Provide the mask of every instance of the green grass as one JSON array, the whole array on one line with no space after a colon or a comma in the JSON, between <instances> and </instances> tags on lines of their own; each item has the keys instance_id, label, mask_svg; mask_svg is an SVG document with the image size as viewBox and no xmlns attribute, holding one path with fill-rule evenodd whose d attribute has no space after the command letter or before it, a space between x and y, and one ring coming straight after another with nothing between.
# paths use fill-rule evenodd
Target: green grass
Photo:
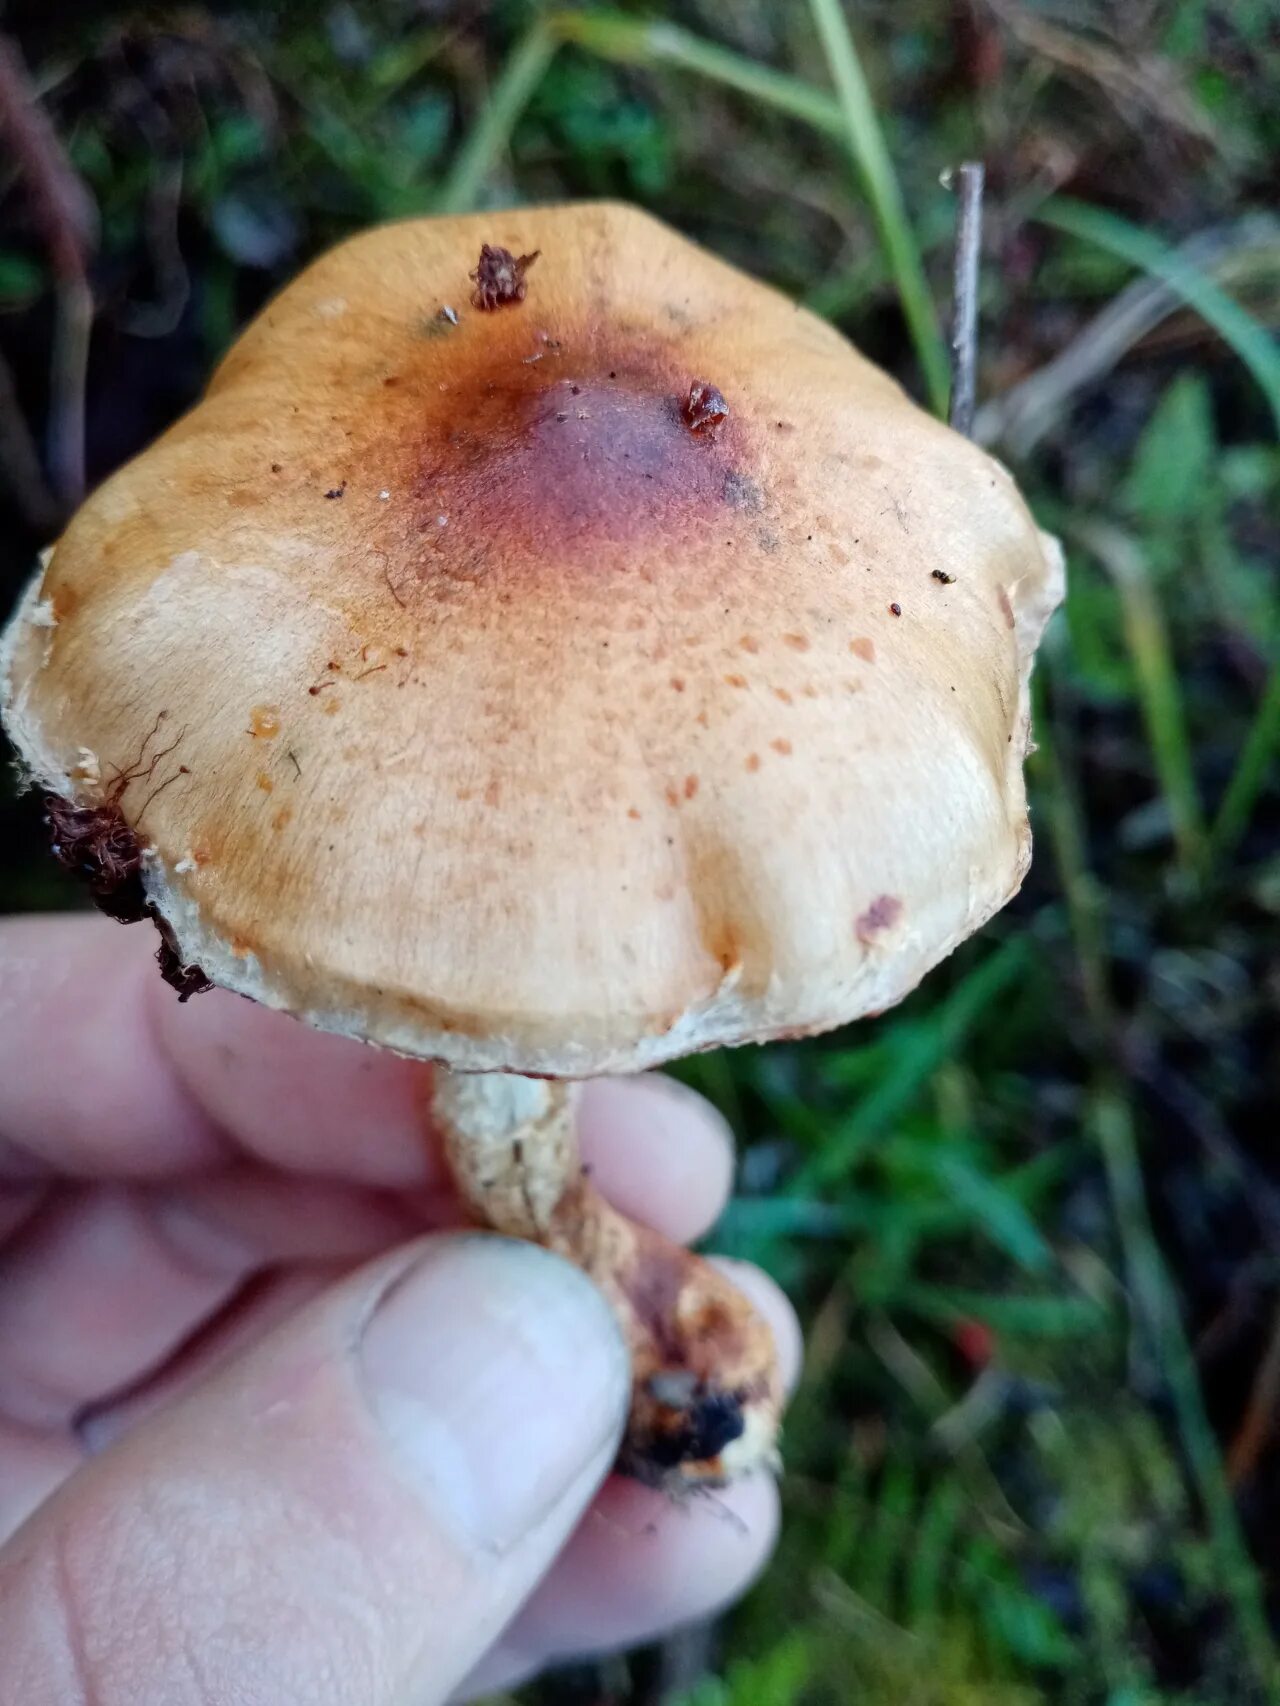
<instances>
[{"instance_id":1,"label":"green grass","mask_svg":"<svg viewBox=\"0 0 1280 1706\"><path fill-rule=\"evenodd\" d=\"M1280 431L1280 350L1272 330L1247 312L1199 270L1189 264L1157 236L1104 209L1056 197L1037 209L1038 220L1105 250L1151 276L1163 280L1194 308L1247 365L1267 400L1277 427Z\"/></svg>"},{"instance_id":2,"label":"green grass","mask_svg":"<svg viewBox=\"0 0 1280 1706\"><path fill-rule=\"evenodd\" d=\"M810 1358L787 1428L786 1522L778 1562L719 1634L714 1667L677 1706L820 1706L857 1700L982 1706L1216 1706L1277 1698L1275 1445L1243 1479L1226 1466L1257 1380L1280 1279L1273 1145L1280 906L1280 586L1280 452L1280 268L1262 257L1236 297L1185 261L1183 240L1247 216L1266 199L1280 145L1280 52L1265 5L1167 0L1118 43L1095 6L1068 65L1004 28L970 48L927 0L880 8L764 0L740 7L497 5L482 35L433 12L370 3L345 8L347 36L305 7L228 23L236 71L199 84L202 124L174 105L193 319L206 369L249 307L315 248L373 219L567 194L634 198L825 313L941 412L952 209L938 174L963 158L986 156L991 174L980 371L989 397L1088 335L1097 313L1136 276L1162 280L1180 309L1078 391L1014 472L1070 555L1070 597L1049 633L1035 685L1037 748L1029 766L1037 853L1025 894L898 1010L842 1036L685 1062L681 1074L724 1108L745 1142L739 1188L714 1242L769 1267L798 1301ZM94 25L51 53L53 109L101 206L105 255L136 294L154 293L154 152L93 95ZM0 247L0 309L18 314L46 288L38 256L16 243ZM1205 121L1213 141L1191 141L1142 80L1116 83L1133 49ZM652 1666L643 1658L610 1669L609 1700L653 1706ZM551 1682L523 1698L603 1700L604 1684L588 1677L581 1695ZM10 903L42 897L34 866L7 873Z\"/></svg>"},{"instance_id":3,"label":"green grass","mask_svg":"<svg viewBox=\"0 0 1280 1706\"><path fill-rule=\"evenodd\" d=\"M936 414L945 414L949 392L948 358L915 238L885 141L876 106L840 0L810 0L810 8L839 102L847 147L870 206L878 240L897 284L905 316L924 376L926 393Z\"/></svg>"}]
</instances>

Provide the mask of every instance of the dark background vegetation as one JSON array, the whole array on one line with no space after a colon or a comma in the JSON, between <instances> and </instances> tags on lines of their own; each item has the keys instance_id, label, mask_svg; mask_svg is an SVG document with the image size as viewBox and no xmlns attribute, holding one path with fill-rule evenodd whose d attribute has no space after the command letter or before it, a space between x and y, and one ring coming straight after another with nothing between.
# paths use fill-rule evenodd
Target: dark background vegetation
<instances>
[{"instance_id":1,"label":"dark background vegetation","mask_svg":"<svg viewBox=\"0 0 1280 1706\"><path fill-rule=\"evenodd\" d=\"M1070 556L1070 592L1039 665L1033 871L1020 899L895 1013L824 1040L700 1059L685 1074L723 1105L745 1140L738 1191L716 1242L767 1264L798 1300L809 1335L809 1368L787 1430L786 1529L778 1561L721 1628L543 1685L537 1700L731 1706L838 1703L1239 1702L1280 1698L1280 1154L1280 960L1280 640L1277 320L1280 316L1280 14L1275 0L867 0L693 0L619 8L354 0L235 7L62 4L0 8L76 177L40 183L0 154L1 597L8 602L76 493L81 398L91 485L184 409L245 317L319 248L373 220L446 208L605 194L633 199L826 315L923 398L939 398L928 298L946 308L954 207L939 174L969 156L988 162L978 434L1010 464ZM0 897L9 909L73 904L46 857L34 803L6 796L0 806Z\"/></svg>"}]
</instances>

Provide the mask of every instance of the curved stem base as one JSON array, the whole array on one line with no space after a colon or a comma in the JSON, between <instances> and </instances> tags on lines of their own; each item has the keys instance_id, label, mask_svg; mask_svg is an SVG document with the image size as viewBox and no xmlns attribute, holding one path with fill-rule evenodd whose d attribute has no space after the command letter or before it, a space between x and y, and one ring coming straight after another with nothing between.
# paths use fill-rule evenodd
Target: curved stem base
<instances>
[{"instance_id":1,"label":"curved stem base","mask_svg":"<svg viewBox=\"0 0 1280 1706\"><path fill-rule=\"evenodd\" d=\"M503 1073L457 1074L438 1067L433 1089L433 1112L457 1186L478 1222L504 1234L537 1242L574 1263L597 1284L612 1306L630 1346L633 1369L633 1405L617 1468L678 1497L699 1487L719 1486L759 1467L775 1467L782 1389L771 1330L738 1289L701 1258L619 1213L592 1185L581 1164L575 1130L575 1086Z\"/></svg>"}]
</instances>

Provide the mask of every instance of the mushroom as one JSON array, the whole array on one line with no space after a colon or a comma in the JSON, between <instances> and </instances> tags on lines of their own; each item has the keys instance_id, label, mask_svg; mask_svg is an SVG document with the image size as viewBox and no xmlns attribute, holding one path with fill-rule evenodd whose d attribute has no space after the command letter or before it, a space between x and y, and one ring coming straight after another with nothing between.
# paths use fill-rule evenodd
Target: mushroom
<instances>
[{"instance_id":1,"label":"mushroom","mask_svg":"<svg viewBox=\"0 0 1280 1706\"><path fill-rule=\"evenodd\" d=\"M202 404L91 496L56 544L6 634L2 672L5 722L32 779L50 795L61 850L115 915L159 921L162 964L185 998L206 979L319 1026L434 1063L432 1109L462 1195L479 1223L545 1244L585 1268L609 1297L632 1344L636 1394L621 1467L676 1493L773 1461L782 1397L770 1332L721 1273L605 1204L580 1166L573 1128L575 1083L596 1074L635 1072L701 1049L817 1033L894 1004L1018 889L1030 852L1023 780L1031 657L1062 587L1059 560L1000 465L922 411L827 325L634 209L584 205L395 224L357 237L317 261L258 317L223 361ZM483 253L520 257L511 289L459 311Z\"/></svg>"}]
</instances>

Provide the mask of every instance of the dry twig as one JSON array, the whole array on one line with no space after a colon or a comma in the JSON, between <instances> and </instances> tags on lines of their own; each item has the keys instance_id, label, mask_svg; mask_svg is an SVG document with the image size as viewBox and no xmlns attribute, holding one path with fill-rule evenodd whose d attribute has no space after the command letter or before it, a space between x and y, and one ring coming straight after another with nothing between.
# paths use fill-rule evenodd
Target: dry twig
<instances>
[{"instance_id":1,"label":"dry twig","mask_svg":"<svg viewBox=\"0 0 1280 1706\"><path fill-rule=\"evenodd\" d=\"M972 434L975 406L978 279L982 231L982 201L985 173L981 162L965 162L954 175L959 197L954 268L953 314L950 339L951 381L949 416L951 427L967 436Z\"/></svg>"},{"instance_id":2,"label":"dry twig","mask_svg":"<svg viewBox=\"0 0 1280 1706\"><path fill-rule=\"evenodd\" d=\"M28 527L38 536L47 537L56 531L62 519L62 509L48 485L7 361L0 357L0 471Z\"/></svg>"},{"instance_id":3,"label":"dry twig","mask_svg":"<svg viewBox=\"0 0 1280 1706\"><path fill-rule=\"evenodd\" d=\"M94 311L87 264L96 234L96 214L93 203L34 94L20 51L10 39L0 36L0 127L27 190L30 206L53 270L57 308L50 388L49 461L55 490L66 507L74 506L84 491L84 401L89 341Z\"/></svg>"},{"instance_id":4,"label":"dry twig","mask_svg":"<svg viewBox=\"0 0 1280 1706\"><path fill-rule=\"evenodd\" d=\"M1105 378L1152 330L1183 306L1183 296L1163 279L1142 276L1126 287L1051 360L999 397L983 405L977 414L973 436L984 446L1002 445L1009 454L1023 459L1060 423L1082 391ZM1204 272L1211 279L1238 292L1254 281L1273 277L1280 252L1280 224L1268 214L1254 214L1234 223L1190 237L1176 252L1179 260Z\"/></svg>"},{"instance_id":5,"label":"dry twig","mask_svg":"<svg viewBox=\"0 0 1280 1706\"><path fill-rule=\"evenodd\" d=\"M1118 45L1056 24L1017 0L985 0L990 12L1026 53L1058 68L1065 75L1103 92L1118 115L1139 135L1155 126L1192 138L1196 143L1219 150L1222 140L1211 120L1186 87L1176 65L1164 54Z\"/></svg>"}]
</instances>

